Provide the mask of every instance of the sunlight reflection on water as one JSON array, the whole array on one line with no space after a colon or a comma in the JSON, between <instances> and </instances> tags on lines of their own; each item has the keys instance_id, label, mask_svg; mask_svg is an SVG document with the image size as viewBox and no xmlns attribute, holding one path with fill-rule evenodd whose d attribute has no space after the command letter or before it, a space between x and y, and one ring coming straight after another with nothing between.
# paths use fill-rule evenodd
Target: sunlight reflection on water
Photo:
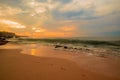
<instances>
[{"instance_id":1,"label":"sunlight reflection on water","mask_svg":"<svg viewBox=\"0 0 120 80\"><path fill-rule=\"evenodd\" d=\"M70 55L74 55L69 53L73 53L73 52L62 50L64 49L55 49L54 46L45 45L39 44L8 44L6 45L5 45L1 47L0 48L1 49L20 49L21 50L21 54L25 54L34 56L43 57L53 57L60 58L69 59L74 58Z\"/></svg>"},{"instance_id":2,"label":"sunlight reflection on water","mask_svg":"<svg viewBox=\"0 0 120 80\"><path fill-rule=\"evenodd\" d=\"M23 46L25 47L23 49L22 47L22 52L21 53L33 55L35 56L37 53L37 48L38 48L37 44L28 44Z\"/></svg>"},{"instance_id":3,"label":"sunlight reflection on water","mask_svg":"<svg viewBox=\"0 0 120 80\"><path fill-rule=\"evenodd\" d=\"M77 61L81 58L79 56L82 54L77 54L73 51L69 51L61 48L62 49L55 49L54 46L39 44L6 44L8 45L1 46L0 49L6 49L4 50L9 49L11 49L12 46L12 49L17 50L15 49L19 49L22 51L19 53L24 54L40 57L43 57L44 59L44 57L57 58L70 60L75 61L79 62Z\"/></svg>"},{"instance_id":4,"label":"sunlight reflection on water","mask_svg":"<svg viewBox=\"0 0 120 80\"><path fill-rule=\"evenodd\" d=\"M72 52L64 51L64 50L59 50L54 48L53 46L48 46L48 45L41 45L41 44L29 44L24 46L24 48L22 48L22 52L21 53L23 53L23 54L33 55L33 56L39 56L39 57L57 57L58 58L59 57L59 58L69 58L70 54L68 54ZM73 53L73 52L72 53Z\"/></svg>"},{"instance_id":5,"label":"sunlight reflection on water","mask_svg":"<svg viewBox=\"0 0 120 80\"><path fill-rule=\"evenodd\" d=\"M36 53L36 49L31 49L31 55L35 55Z\"/></svg>"}]
</instances>

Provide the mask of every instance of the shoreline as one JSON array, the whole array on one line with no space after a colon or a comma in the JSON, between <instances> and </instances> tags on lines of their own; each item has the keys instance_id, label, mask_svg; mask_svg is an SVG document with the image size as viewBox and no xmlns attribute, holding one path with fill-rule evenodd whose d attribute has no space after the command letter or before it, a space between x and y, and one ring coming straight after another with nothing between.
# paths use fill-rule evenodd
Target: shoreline
<instances>
[{"instance_id":1,"label":"shoreline","mask_svg":"<svg viewBox=\"0 0 120 80\"><path fill-rule=\"evenodd\" d=\"M32 80L119 80L120 78L118 75L117 77L113 75L114 76L107 76L103 74L99 74L99 70L98 72L91 72L91 70L88 70L83 67L87 67L87 65L82 66L82 65L80 66L74 62L66 59L55 58L43 57L38 57L30 55L25 54L21 54L20 51L22 50L18 49L1 49L0 52L0 65L3 65L0 68L0 80L27 80L25 79ZM85 59L88 59L86 58L82 58L81 61L82 59L81 63L86 63ZM89 63L89 61L86 62ZM95 62L93 61L92 61L93 63Z\"/></svg>"}]
</instances>

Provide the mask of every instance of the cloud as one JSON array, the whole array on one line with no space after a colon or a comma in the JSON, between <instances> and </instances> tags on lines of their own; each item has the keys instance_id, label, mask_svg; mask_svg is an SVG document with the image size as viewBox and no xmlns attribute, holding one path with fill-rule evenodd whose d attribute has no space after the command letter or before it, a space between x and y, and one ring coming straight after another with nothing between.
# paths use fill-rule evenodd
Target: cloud
<instances>
[{"instance_id":1,"label":"cloud","mask_svg":"<svg viewBox=\"0 0 120 80\"><path fill-rule=\"evenodd\" d=\"M59 4L59 2L54 2L56 1L49 0L45 2L43 2L35 0L30 0L32 1L28 0L25 0L24 2L23 0L24 6L28 7L28 12L29 12L31 16L40 15L44 13L48 13L50 11L55 9L55 7L56 9Z\"/></svg>"},{"instance_id":2,"label":"cloud","mask_svg":"<svg viewBox=\"0 0 120 80\"><path fill-rule=\"evenodd\" d=\"M45 32L46 30L46 29L38 27L40 28L38 28L34 27L31 29L35 32Z\"/></svg>"},{"instance_id":3,"label":"cloud","mask_svg":"<svg viewBox=\"0 0 120 80\"><path fill-rule=\"evenodd\" d=\"M110 14L115 15L119 15L120 11L120 4L119 6L120 1L118 0L72 0L72 1L68 3L63 5L63 6L58 9L60 12L60 13L58 12L56 13L62 16L62 14L64 18L62 19L75 19L73 20L78 19L90 19L99 18L105 16L112 15ZM67 16L69 17L66 17Z\"/></svg>"},{"instance_id":4,"label":"cloud","mask_svg":"<svg viewBox=\"0 0 120 80\"><path fill-rule=\"evenodd\" d=\"M93 1L95 0L72 0L71 2L65 5L62 5L64 6L60 8L60 11L63 12L74 11L78 11L84 9L90 9L93 5Z\"/></svg>"},{"instance_id":5,"label":"cloud","mask_svg":"<svg viewBox=\"0 0 120 80\"><path fill-rule=\"evenodd\" d=\"M0 4L5 4L7 6L16 7L20 6L22 0L0 0Z\"/></svg>"},{"instance_id":6,"label":"cloud","mask_svg":"<svg viewBox=\"0 0 120 80\"><path fill-rule=\"evenodd\" d=\"M7 20L3 19L5 20L0 20L0 31L2 31L13 32L13 33L25 35L24 33L28 31L30 32L30 30L27 30L29 29L25 26L19 23L14 21Z\"/></svg>"},{"instance_id":7,"label":"cloud","mask_svg":"<svg viewBox=\"0 0 120 80\"><path fill-rule=\"evenodd\" d=\"M3 5L0 7L0 16L9 16L18 14L23 13L22 9L18 8L14 8L9 6Z\"/></svg>"},{"instance_id":8,"label":"cloud","mask_svg":"<svg viewBox=\"0 0 120 80\"><path fill-rule=\"evenodd\" d=\"M107 0L105 1L101 0L97 0L95 4L94 10L95 12L95 14L93 15L98 16L103 16L108 15L112 13L118 13L119 15L120 11L120 4L119 6L120 1L118 0Z\"/></svg>"},{"instance_id":9,"label":"cloud","mask_svg":"<svg viewBox=\"0 0 120 80\"><path fill-rule=\"evenodd\" d=\"M0 20L0 23L3 23L9 25L10 27L17 28L25 28L27 27L16 22L8 20Z\"/></svg>"},{"instance_id":10,"label":"cloud","mask_svg":"<svg viewBox=\"0 0 120 80\"><path fill-rule=\"evenodd\" d=\"M120 0L0 0L0 24L2 27L2 29L0 25L1 31L3 29L8 31L9 30L16 32L20 34L26 33L24 34L28 35L33 36L34 33L37 37L42 36L50 36L48 37L52 36L56 37L59 35L63 37L68 36L75 36L101 34L103 30L103 32L110 32L119 30L119 25L120 25L119 21L120 21L119 15L120 11L120 4L119 6Z\"/></svg>"}]
</instances>

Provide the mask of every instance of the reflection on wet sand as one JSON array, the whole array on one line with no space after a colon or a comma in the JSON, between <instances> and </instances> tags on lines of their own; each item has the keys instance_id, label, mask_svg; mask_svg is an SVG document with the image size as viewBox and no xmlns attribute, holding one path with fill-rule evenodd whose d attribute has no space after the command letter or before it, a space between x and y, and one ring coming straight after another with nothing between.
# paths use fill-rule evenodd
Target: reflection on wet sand
<instances>
[{"instance_id":1,"label":"reflection on wet sand","mask_svg":"<svg viewBox=\"0 0 120 80\"><path fill-rule=\"evenodd\" d=\"M24 48L22 48L22 52L21 53L35 56L44 57L55 57L60 58L69 59L73 57L70 55L73 55L68 53L72 53L67 51L61 50L56 50L53 46L49 46L37 44L26 44L28 45L23 45Z\"/></svg>"},{"instance_id":2,"label":"reflection on wet sand","mask_svg":"<svg viewBox=\"0 0 120 80\"><path fill-rule=\"evenodd\" d=\"M54 46L51 46L39 44L35 43L37 44L8 44L1 46L0 47L0 53L13 53L13 56L18 55L20 55L20 53L16 52L16 50L16 49L21 50L21 54L25 54L29 54L27 56L29 55L38 56L42 58L55 58L64 59L64 60L66 59L73 62L77 63L77 65L78 65L84 69L89 71L92 72L96 72L100 74L107 75L105 76L110 76L114 77L119 78L120 70L119 72L119 67L120 65L118 65L120 59L114 59L105 57L107 58L104 58L98 57L91 55L87 55L88 51L85 52L87 53L82 54L82 51L85 51L83 50L82 49L79 53L76 53L75 49L74 51L69 51L71 50L61 48L59 49L54 48ZM19 59L15 58L15 61L22 61L17 59ZM26 58L22 57L24 58L22 64L25 60L26 62ZM56 62L56 60L53 60L52 63ZM32 63L29 60L28 65L29 63L29 62ZM40 61L37 62L37 63L38 64ZM59 64L57 63L59 62L55 63L55 64ZM99 79L95 79L93 80L97 80ZM111 79L107 79L105 80L109 80ZM114 79L112 80L116 80L118 79ZM9 59L12 60L14 59ZM48 69L48 64L47 67ZM13 50L14 48L15 50ZM25 56L27 55L23 55ZM103 80L102 78L101 80ZM13 51L10 51L11 50ZM14 54L15 53L17 54Z\"/></svg>"},{"instance_id":3,"label":"reflection on wet sand","mask_svg":"<svg viewBox=\"0 0 120 80\"><path fill-rule=\"evenodd\" d=\"M53 56L53 53L57 52L53 49L52 48L52 47L38 44L26 44L28 45L23 45L24 48L22 48L22 52L21 53L30 55L42 57L42 56L47 57Z\"/></svg>"},{"instance_id":4,"label":"reflection on wet sand","mask_svg":"<svg viewBox=\"0 0 120 80\"><path fill-rule=\"evenodd\" d=\"M31 49L31 55L35 55L36 54L36 50L35 49Z\"/></svg>"}]
</instances>

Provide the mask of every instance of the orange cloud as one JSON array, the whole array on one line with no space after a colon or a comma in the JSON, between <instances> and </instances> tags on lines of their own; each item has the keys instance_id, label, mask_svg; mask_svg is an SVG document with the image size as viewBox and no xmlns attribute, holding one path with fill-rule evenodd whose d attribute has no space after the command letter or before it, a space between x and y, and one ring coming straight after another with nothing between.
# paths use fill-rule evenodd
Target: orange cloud
<instances>
[{"instance_id":1,"label":"orange cloud","mask_svg":"<svg viewBox=\"0 0 120 80\"><path fill-rule=\"evenodd\" d=\"M0 20L0 24L1 23L11 26L9 27L18 28L26 28L26 26L22 25L17 22L12 21L8 20Z\"/></svg>"},{"instance_id":2,"label":"orange cloud","mask_svg":"<svg viewBox=\"0 0 120 80\"><path fill-rule=\"evenodd\" d=\"M47 29L34 27L32 28L33 32L25 32L24 35L36 38L40 38L49 37L72 37L78 35L76 34L77 30L77 27L75 26L70 25L68 26L63 26L57 29L55 30L57 31L51 31ZM82 32L81 30L80 35Z\"/></svg>"},{"instance_id":3,"label":"orange cloud","mask_svg":"<svg viewBox=\"0 0 120 80\"><path fill-rule=\"evenodd\" d=\"M10 26L2 23L0 23L0 31L3 31L12 32L12 30Z\"/></svg>"},{"instance_id":4,"label":"orange cloud","mask_svg":"<svg viewBox=\"0 0 120 80\"><path fill-rule=\"evenodd\" d=\"M77 33L78 27L76 26L70 25L66 26L68 25L60 27L55 30L51 31L43 27L29 27L29 29L24 29L12 27L10 26L14 24L16 25L17 23L9 21L4 21L8 24L6 24L1 23L1 26L3 24L3 27L0 27L2 30L16 33L17 35L26 36L37 38L53 37L72 37L78 35ZM8 25L9 24L11 25Z\"/></svg>"}]
</instances>

